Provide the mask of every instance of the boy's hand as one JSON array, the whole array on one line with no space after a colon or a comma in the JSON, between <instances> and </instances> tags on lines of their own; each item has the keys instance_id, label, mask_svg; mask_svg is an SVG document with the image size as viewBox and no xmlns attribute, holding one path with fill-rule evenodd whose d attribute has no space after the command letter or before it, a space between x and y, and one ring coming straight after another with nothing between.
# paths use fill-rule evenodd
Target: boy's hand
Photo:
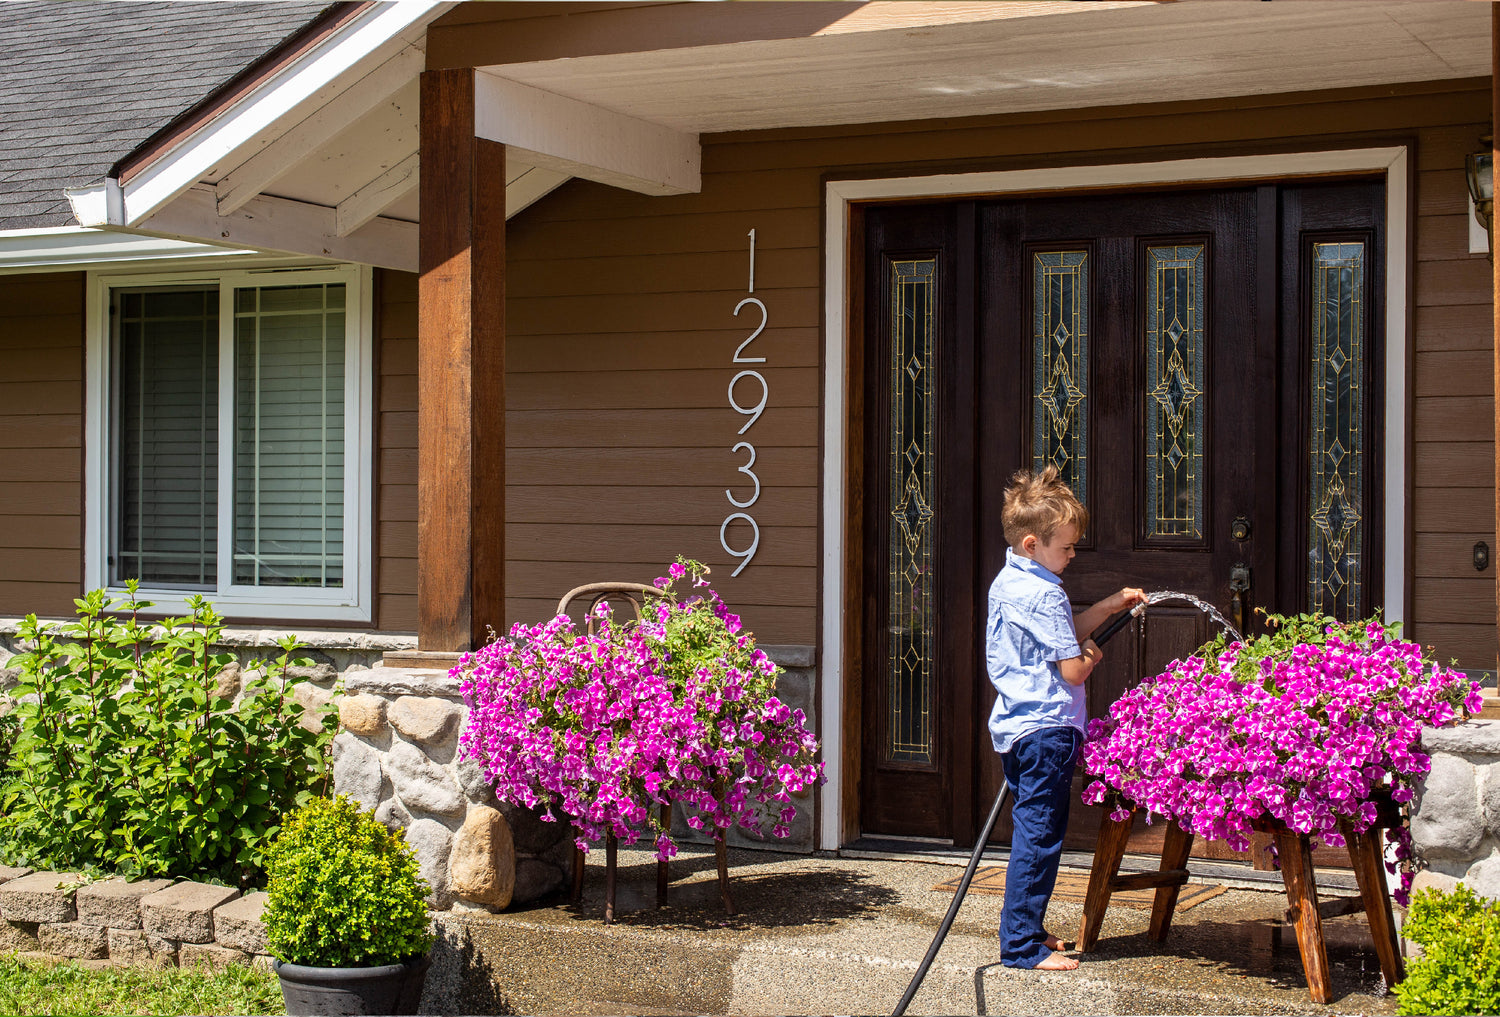
<instances>
[{"instance_id":1,"label":"boy's hand","mask_svg":"<svg viewBox=\"0 0 1500 1017\"><path fill-rule=\"evenodd\" d=\"M1144 590L1137 588L1122 588L1121 590L1107 598L1104 602L1107 606L1108 613L1113 614L1146 602L1148 598Z\"/></svg>"}]
</instances>

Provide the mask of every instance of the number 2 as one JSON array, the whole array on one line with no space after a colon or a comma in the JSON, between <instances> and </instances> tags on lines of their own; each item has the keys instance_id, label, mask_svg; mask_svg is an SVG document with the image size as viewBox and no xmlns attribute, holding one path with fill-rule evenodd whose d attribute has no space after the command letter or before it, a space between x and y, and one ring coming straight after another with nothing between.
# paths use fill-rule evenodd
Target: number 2
<instances>
[{"instance_id":1,"label":"number 2","mask_svg":"<svg viewBox=\"0 0 1500 1017\"><path fill-rule=\"evenodd\" d=\"M746 357L741 355L744 349L759 336L766 326L768 318L768 312L762 301L754 297L746 297L737 304L733 312L735 316L739 315L741 309L748 304L756 306L761 311L761 321L758 327L736 349L732 363L762 363L766 362L766 357Z\"/></svg>"}]
</instances>

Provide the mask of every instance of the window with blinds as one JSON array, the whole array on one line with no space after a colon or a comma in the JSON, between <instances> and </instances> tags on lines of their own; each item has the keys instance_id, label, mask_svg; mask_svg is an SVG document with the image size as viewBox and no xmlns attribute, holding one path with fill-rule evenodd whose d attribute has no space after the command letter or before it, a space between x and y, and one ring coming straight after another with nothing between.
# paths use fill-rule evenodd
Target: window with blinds
<instances>
[{"instance_id":1,"label":"window with blinds","mask_svg":"<svg viewBox=\"0 0 1500 1017\"><path fill-rule=\"evenodd\" d=\"M348 455L345 433L353 427L350 392L359 404L361 387L347 384L358 360L357 337L351 335L353 285L335 271L233 273L180 285L110 286L108 296L111 325L108 352L108 436L107 578L112 587L137 578L144 589L210 593L219 603L265 599L337 618L359 608L345 552L351 482L357 491L362 459Z\"/></svg>"}]
</instances>

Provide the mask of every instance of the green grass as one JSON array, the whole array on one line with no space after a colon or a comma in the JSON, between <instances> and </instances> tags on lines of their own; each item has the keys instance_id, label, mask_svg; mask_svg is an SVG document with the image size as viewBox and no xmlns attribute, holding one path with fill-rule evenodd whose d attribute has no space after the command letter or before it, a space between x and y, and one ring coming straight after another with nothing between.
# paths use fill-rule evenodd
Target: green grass
<instances>
[{"instance_id":1,"label":"green grass","mask_svg":"<svg viewBox=\"0 0 1500 1017\"><path fill-rule=\"evenodd\" d=\"M281 1015L285 1013L276 975L237 964L219 972L202 969L109 967L90 970L72 962L53 963L0 955L0 1014L180 1015L193 1014Z\"/></svg>"}]
</instances>

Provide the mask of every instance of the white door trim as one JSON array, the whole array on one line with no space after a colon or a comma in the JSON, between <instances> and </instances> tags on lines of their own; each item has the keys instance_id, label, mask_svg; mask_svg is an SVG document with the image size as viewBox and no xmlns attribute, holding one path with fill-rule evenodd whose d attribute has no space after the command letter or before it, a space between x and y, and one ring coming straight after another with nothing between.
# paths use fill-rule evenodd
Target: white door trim
<instances>
[{"instance_id":1,"label":"white door trim","mask_svg":"<svg viewBox=\"0 0 1500 1017\"><path fill-rule=\"evenodd\" d=\"M1237 182L1373 170L1386 173L1386 277L1384 483L1385 616L1392 621L1402 620L1406 584L1407 506L1407 344L1408 152L1405 146L907 177L828 181L825 186L825 281L822 507L822 612L820 717L827 781L822 791L818 846L823 849L839 848L845 775L842 771L843 719L844 528L847 499L845 466L847 362L846 307L848 283L846 257L851 202L918 197L946 197L1223 180Z\"/></svg>"}]
</instances>

